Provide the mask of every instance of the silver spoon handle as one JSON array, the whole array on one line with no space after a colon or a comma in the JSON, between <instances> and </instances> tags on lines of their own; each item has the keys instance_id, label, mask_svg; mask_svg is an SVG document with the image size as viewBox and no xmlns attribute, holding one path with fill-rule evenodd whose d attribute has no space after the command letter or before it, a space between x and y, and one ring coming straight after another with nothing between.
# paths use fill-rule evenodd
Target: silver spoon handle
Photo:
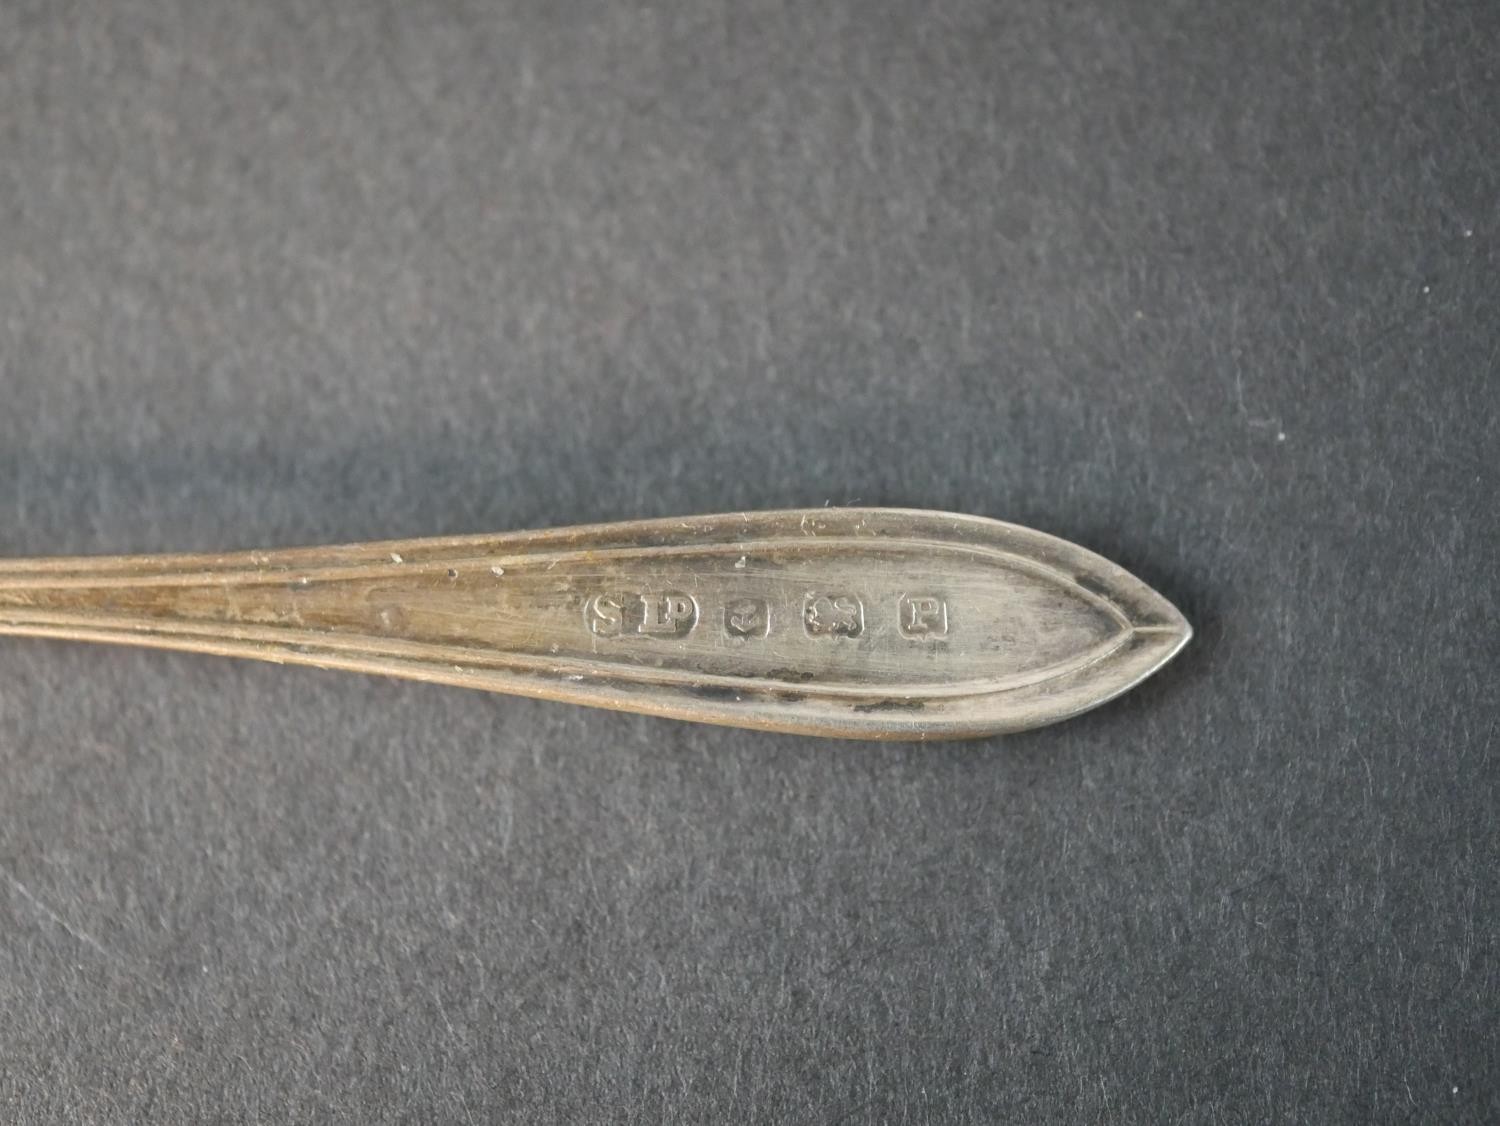
<instances>
[{"instance_id":1,"label":"silver spoon handle","mask_svg":"<svg viewBox=\"0 0 1500 1126\"><path fill-rule=\"evenodd\" d=\"M1125 691L1169 660L1192 634L1173 605L1127 572L1078 546L1036 531L979 517L899 509L828 508L640 521L516 533L230 554L12 560L0 562L0 633L150 646L391 675L705 722L830 736L905 739L978 736L1040 725L1081 712Z\"/></svg>"}]
</instances>

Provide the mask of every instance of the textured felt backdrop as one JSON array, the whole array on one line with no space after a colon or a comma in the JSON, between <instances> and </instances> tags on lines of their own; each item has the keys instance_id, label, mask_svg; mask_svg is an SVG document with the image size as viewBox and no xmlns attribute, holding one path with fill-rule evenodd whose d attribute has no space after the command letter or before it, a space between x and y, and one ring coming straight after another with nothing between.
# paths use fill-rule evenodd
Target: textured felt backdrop
<instances>
[{"instance_id":1,"label":"textured felt backdrop","mask_svg":"<svg viewBox=\"0 0 1500 1126\"><path fill-rule=\"evenodd\" d=\"M1184 607L1199 637L1173 666L1124 700L1051 730L973 745L906 748L742 733L333 673L35 641L0 643L0 1116L9 1121L403 1120L628 1121L1496 1121L1497 1051L1497 239L1500 4L1342 3L423 3L8 0L0 14L0 547L11 554L277 545L849 501L956 509L1018 520L1076 540L1126 565Z\"/></svg>"}]
</instances>

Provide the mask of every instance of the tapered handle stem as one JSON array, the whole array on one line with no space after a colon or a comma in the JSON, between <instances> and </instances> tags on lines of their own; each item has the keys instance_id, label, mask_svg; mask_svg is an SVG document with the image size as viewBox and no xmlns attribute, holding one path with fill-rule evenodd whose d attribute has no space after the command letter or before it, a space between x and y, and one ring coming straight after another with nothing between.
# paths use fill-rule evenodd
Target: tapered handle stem
<instances>
[{"instance_id":1,"label":"tapered handle stem","mask_svg":"<svg viewBox=\"0 0 1500 1126\"><path fill-rule=\"evenodd\" d=\"M708 722L836 736L921 739L979 735L1034 726L1082 711L1123 691L1168 660L1191 636L1187 622L1167 601L1114 564L1056 537L982 518L896 509L818 509L633 522L504 535L415 540L226 555L174 555L0 562L0 633L152 646L393 675Z\"/></svg>"}]
</instances>

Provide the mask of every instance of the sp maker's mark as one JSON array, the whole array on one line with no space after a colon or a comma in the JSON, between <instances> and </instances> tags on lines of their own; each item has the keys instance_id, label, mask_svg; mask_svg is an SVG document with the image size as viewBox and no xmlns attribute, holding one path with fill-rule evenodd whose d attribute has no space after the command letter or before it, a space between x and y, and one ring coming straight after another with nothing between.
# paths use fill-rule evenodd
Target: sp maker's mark
<instances>
[{"instance_id":1,"label":"sp maker's mark","mask_svg":"<svg viewBox=\"0 0 1500 1126\"><path fill-rule=\"evenodd\" d=\"M628 634L652 637L681 638L691 633L699 618L699 605L692 595L677 591L655 594L609 594L592 596L585 604L585 620L591 632L599 637L615 637Z\"/></svg>"}]
</instances>

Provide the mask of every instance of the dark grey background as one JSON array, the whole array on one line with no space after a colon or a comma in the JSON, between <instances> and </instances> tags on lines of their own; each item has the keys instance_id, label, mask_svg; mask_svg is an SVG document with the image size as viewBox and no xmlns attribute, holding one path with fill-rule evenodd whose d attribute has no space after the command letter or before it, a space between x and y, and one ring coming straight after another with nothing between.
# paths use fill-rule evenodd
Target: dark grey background
<instances>
[{"instance_id":1,"label":"dark grey background","mask_svg":"<svg viewBox=\"0 0 1500 1126\"><path fill-rule=\"evenodd\" d=\"M0 549L9 554L267 546L848 501L955 509L1030 523L1108 554L1178 602L1199 630L1191 649L1139 691L1076 722L989 743L909 748L744 733L332 673L31 641L0 642L0 1116L10 1121L374 1120L951 1122L1494 1121L1500 1115L1496 645L1500 6L1492 3L645 3L5 2L0 21Z\"/></svg>"}]
</instances>

